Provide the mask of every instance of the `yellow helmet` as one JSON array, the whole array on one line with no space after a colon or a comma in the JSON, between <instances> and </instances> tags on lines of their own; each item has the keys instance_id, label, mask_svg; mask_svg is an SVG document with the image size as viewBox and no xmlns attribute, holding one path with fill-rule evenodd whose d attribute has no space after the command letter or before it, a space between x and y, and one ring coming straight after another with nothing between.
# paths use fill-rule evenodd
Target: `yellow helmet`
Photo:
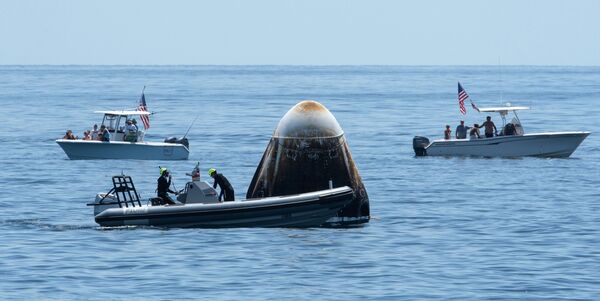
<instances>
[{"instance_id":1,"label":"yellow helmet","mask_svg":"<svg viewBox=\"0 0 600 301\"><path fill-rule=\"evenodd\" d=\"M212 168L211 167L208 171L209 176L213 176L212 175L217 172L216 169Z\"/></svg>"},{"instance_id":2,"label":"yellow helmet","mask_svg":"<svg viewBox=\"0 0 600 301\"><path fill-rule=\"evenodd\" d=\"M163 176L165 172L168 172L168 169L164 167L160 167L160 175Z\"/></svg>"}]
</instances>

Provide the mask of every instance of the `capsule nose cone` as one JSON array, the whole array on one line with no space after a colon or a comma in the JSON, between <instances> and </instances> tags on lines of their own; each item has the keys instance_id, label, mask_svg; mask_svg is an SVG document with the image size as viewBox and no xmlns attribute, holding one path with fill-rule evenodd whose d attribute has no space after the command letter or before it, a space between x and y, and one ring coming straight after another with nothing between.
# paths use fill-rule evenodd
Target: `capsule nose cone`
<instances>
[{"instance_id":1,"label":"capsule nose cone","mask_svg":"<svg viewBox=\"0 0 600 301\"><path fill-rule=\"evenodd\" d=\"M273 135L276 138L321 138L336 137L342 135L343 131L335 118L328 109L317 101L309 100L305 100L292 107L283 117L280 121Z\"/></svg>"}]
</instances>

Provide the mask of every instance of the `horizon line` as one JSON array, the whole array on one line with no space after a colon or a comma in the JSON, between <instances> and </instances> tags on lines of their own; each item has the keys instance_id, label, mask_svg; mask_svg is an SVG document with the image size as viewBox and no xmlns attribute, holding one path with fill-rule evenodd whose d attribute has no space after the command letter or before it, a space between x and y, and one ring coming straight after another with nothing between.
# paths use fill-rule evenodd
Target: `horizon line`
<instances>
[{"instance_id":1,"label":"horizon line","mask_svg":"<svg viewBox=\"0 0 600 301\"><path fill-rule=\"evenodd\" d=\"M489 66L498 67L600 67L600 65L589 65L575 64L571 65L543 64L514 64L510 65L484 64L0 64L0 67L7 67L50 66L61 67L94 66L117 67L146 67L150 66L163 67L205 66L226 66L230 67L241 66L263 66L267 67L274 66L281 67L285 66L296 67L348 67L352 66L379 67L485 67Z\"/></svg>"}]
</instances>

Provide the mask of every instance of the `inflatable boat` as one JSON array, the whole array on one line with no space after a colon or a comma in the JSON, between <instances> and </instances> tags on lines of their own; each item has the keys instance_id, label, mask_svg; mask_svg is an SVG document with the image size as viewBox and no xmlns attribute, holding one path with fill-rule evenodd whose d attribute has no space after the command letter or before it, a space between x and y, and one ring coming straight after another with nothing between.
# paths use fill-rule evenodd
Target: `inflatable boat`
<instances>
[{"instance_id":1,"label":"inflatable boat","mask_svg":"<svg viewBox=\"0 0 600 301\"><path fill-rule=\"evenodd\" d=\"M315 227L323 225L327 220L335 216L337 212L351 202L353 198L353 190L346 186L300 194L276 197L248 199L240 201L226 202L219 202L215 189L207 183L199 180L188 182L177 198L178 203L174 205L167 205L159 198L140 199L130 176L120 175L112 177L113 187L108 193L101 193L96 196L95 202L87 205L94 207L95 222L104 227L133 226L188 227Z\"/></svg>"}]
</instances>

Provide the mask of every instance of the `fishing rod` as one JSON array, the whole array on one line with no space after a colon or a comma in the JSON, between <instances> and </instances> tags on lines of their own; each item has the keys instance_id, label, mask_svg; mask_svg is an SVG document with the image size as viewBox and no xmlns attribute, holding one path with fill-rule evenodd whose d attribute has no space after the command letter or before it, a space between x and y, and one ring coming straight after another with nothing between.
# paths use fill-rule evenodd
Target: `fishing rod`
<instances>
[{"instance_id":1,"label":"fishing rod","mask_svg":"<svg viewBox=\"0 0 600 301\"><path fill-rule=\"evenodd\" d=\"M189 132L189 131L198 118L199 118L200 114L198 114L194 120L192 122L188 128L184 136L182 137L184 138L186 137Z\"/></svg>"}]
</instances>

